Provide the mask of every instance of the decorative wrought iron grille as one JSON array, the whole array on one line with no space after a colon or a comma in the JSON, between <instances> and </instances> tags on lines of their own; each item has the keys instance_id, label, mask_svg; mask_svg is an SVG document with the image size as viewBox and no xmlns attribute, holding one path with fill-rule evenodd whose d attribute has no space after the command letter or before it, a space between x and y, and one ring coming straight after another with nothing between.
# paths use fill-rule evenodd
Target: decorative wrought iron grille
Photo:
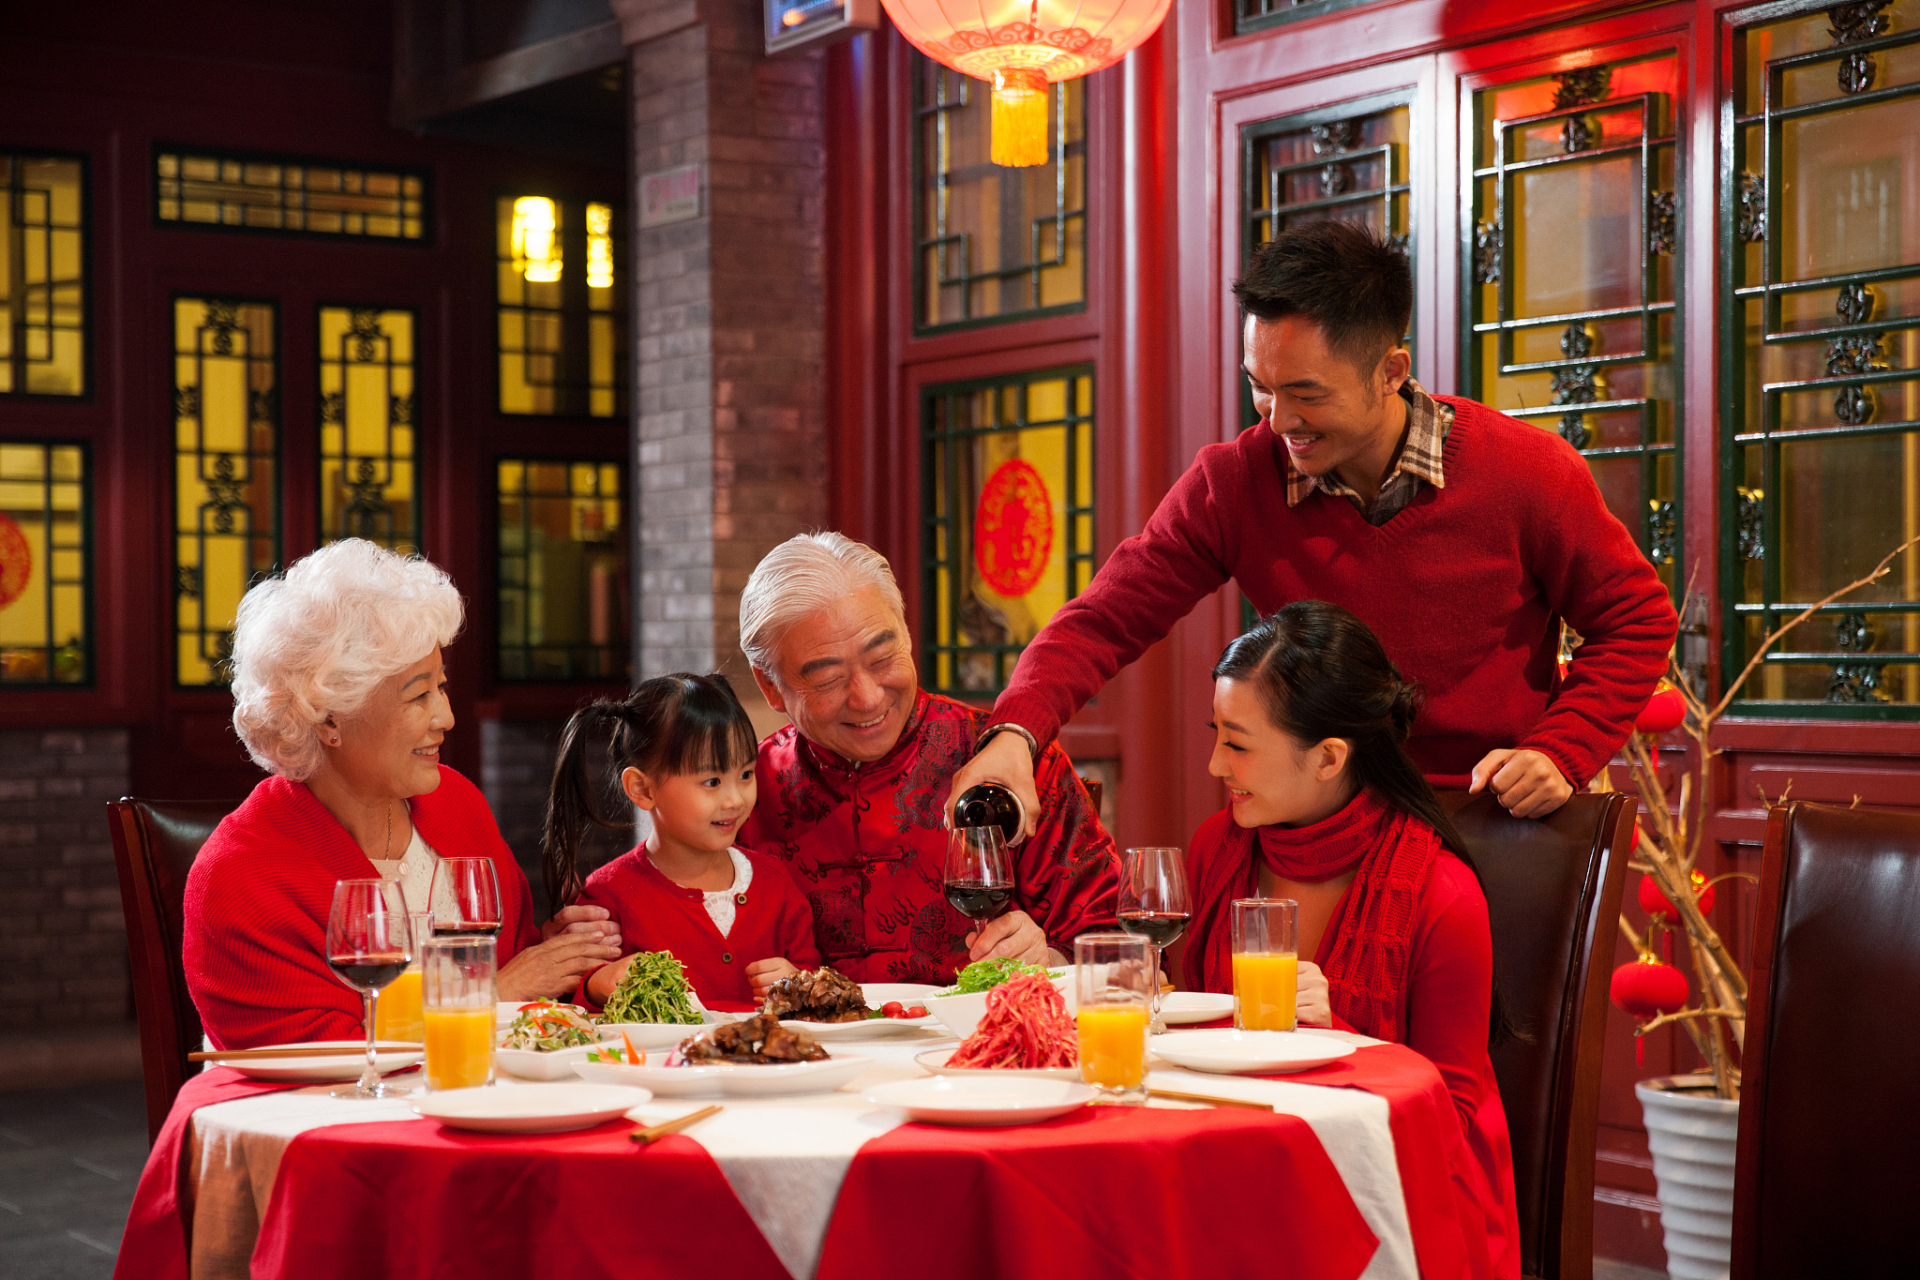
<instances>
[{"instance_id":1,"label":"decorative wrought iron grille","mask_svg":"<svg viewBox=\"0 0 1920 1280\"><path fill-rule=\"evenodd\" d=\"M1920 207L1911 195L1920 173L1911 142L1920 135L1920 0L1866 0L1745 26L1731 43L1732 128L1724 134L1721 226L1725 425L1722 507L1740 518L1722 521L1725 667L1738 671L1768 629L1857 577L1900 542L1920 532ZM1879 718L1920 716L1920 556L1910 551L1895 560L1887 578L1821 610L1770 652L1741 700L1747 713Z\"/></svg>"},{"instance_id":2,"label":"decorative wrought iron grille","mask_svg":"<svg viewBox=\"0 0 1920 1280\"><path fill-rule=\"evenodd\" d=\"M927 387L923 391L923 643L934 690L969 697L990 696L1003 688L1022 649L1063 604L1084 590L1094 573L1093 424L1092 367L1081 366Z\"/></svg>"},{"instance_id":3,"label":"decorative wrought iron grille","mask_svg":"<svg viewBox=\"0 0 1920 1280\"><path fill-rule=\"evenodd\" d=\"M917 329L924 330L1053 314L1084 308L1086 296L1085 228L1087 191L1084 82L1068 81L1051 86L1052 157L1048 165L1016 169L993 165L989 159L989 95L972 79L916 54L915 145Z\"/></svg>"},{"instance_id":4,"label":"decorative wrought iron grille","mask_svg":"<svg viewBox=\"0 0 1920 1280\"><path fill-rule=\"evenodd\" d=\"M0 153L0 394L83 396L88 392L85 205L85 164L79 158Z\"/></svg>"},{"instance_id":5,"label":"decorative wrought iron grille","mask_svg":"<svg viewBox=\"0 0 1920 1280\"><path fill-rule=\"evenodd\" d=\"M1630 529L1677 601L1682 591L1679 377L1675 145L1669 113L1678 85L1679 59L1666 53L1510 81L1474 93L1465 124L1471 132L1471 214L1460 245L1468 335L1463 347L1462 385L1473 398L1559 434L1586 458L1610 510Z\"/></svg>"},{"instance_id":6,"label":"decorative wrought iron grille","mask_svg":"<svg viewBox=\"0 0 1920 1280\"><path fill-rule=\"evenodd\" d=\"M177 297L173 300L174 362L172 405L175 446L175 535L174 542L175 682L184 687L222 686L229 681L232 630L240 599L256 576L271 572L280 558L278 477L279 415L277 309L272 302L229 298Z\"/></svg>"},{"instance_id":7,"label":"decorative wrought iron grille","mask_svg":"<svg viewBox=\"0 0 1920 1280\"><path fill-rule=\"evenodd\" d=\"M407 309L329 305L318 308L319 427L321 542L351 537L366 538L403 553L419 552L418 420L419 410L416 376L416 316Z\"/></svg>"},{"instance_id":8,"label":"decorative wrought iron grille","mask_svg":"<svg viewBox=\"0 0 1920 1280\"><path fill-rule=\"evenodd\" d=\"M1246 33L1364 5L1375 0L1233 0L1236 33Z\"/></svg>"},{"instance_id":9,"label":"decorative wrought iron grille","mask_svg":"<svg viewBox=\"0 0 1920 1280\"><path fill-rule=\"evenodd\" d=\"M76 442L0 441L0 688L45 687L68 688L90 684L93 678L91 607L91 500L88 446Z\"/></svg>"},{"instance_id":10,"label":"decorative wrought iron grille","mask_svg":"<svg viewBox=\"0 0 1920 1280\"><path fill-rule=\"evenodd\" d=\"M530 270L523 254L514 249L515 206L523 197L508 196L497 199L497 340L498 406L502 414L612 418L624 412L625 320L620 223L612 204L552 199L552 252L539 269Z\"/></svg>"},{"instance_id":11,"label":"decorative wrought iron grille","mask_svg":"<svg viewBox=\"0 0 1920 1280\"><path fill-rule=\"evenodd\" d=\"M378 240L424 242L430 237L429 177L425 171L320 159L158 144L153 148L155 221L234 231L293 233Z\"/></svg>"},{"instance_id":12,"label":"decorative wrought iron grille","mask_svg":"<svg viewBox=\"0 0 1920 1280\"><path fill-rule=\"evenodd\" d=\"M622 464L596 460L501 459L497 464L498 664L501 681L626 680L630 667L625 622L628 615L627 560L622 527Z\"/></svg>"}]
</instances>

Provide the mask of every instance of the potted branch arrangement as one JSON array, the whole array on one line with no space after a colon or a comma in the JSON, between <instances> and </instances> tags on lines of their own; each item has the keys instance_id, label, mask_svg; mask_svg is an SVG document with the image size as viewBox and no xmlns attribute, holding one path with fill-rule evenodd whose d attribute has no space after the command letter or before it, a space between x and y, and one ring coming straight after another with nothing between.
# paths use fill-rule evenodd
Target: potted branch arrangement
<instances>
[{"instance_id":1,"label":"potted branch arrangement","mask_svg":"<svg viewBox=\"0 0 1920 1280\"><path fill-rule=\"evenodd\" d=\"M1735 871L1710 879L1696 868L1714 809L1711 730L1774 644L1820 609L1886 576L1895 557L1920 541L1917 537L1889 552L1870 573L1809 606L1766 636L1738 675L1711 706L1691 687L1676 662L1639 717L1623 751L1644 816L1635 829L1631 868L1642 873L1637 897L1649 916L1647 930L1640 934L1623 913L1618 925L1638 957L1615 970L1609 991L1614 1004L1636 1017L1636 1049L1643 1052L1644 1035L1674 1023L1686 1032L1705 1061L1705 1071L1637 1083L1658 1183L1669 1272L1676 1280L1728 1276L1735 1141L1748 992L1746 979L1709 917L1719 881L1753 876ZM1696 744L1691 768L1681 774L1673 803L1660 779L1657 736L1682 729ZM1674 938L1681 940L1694 981L1671 962ZM1610 776L1603 770L1592 789L1612 790Z\"/></svg>"}]
</instances>

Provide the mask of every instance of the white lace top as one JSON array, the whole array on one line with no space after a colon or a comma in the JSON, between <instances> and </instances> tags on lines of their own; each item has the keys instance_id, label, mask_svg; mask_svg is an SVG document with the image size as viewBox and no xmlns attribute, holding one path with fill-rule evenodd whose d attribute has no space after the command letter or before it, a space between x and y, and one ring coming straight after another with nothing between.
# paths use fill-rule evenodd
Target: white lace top
<instances>
[{"instance_id":1,"label":"white lace top","mask_svg":"<svg viewBox=\"0 0 1920 1280\"><path fill-rule=\"evenodd\" d=\"M727 937L735 920L737 895L745 895L752 878L752 864L737 848L729 848L728 853L734 869L734 882L726 890L702 892L704 908L720 934Z\"/></svg>"}]
</instances>

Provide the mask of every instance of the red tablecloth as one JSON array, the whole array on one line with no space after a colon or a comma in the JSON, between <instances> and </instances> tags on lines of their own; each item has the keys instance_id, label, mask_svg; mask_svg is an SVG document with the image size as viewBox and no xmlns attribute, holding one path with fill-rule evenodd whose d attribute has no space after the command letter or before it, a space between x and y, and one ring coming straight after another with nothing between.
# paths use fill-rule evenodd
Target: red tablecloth
<instances>
[{"instance_id":1,"label":"red tablecloth","mask_svg":"<svg viewBox=\"0 0 1920 1280\"><path fill-rule=\"evenodd\" d=\"M300 1087L294 1084L253 1080L230 1068L217 1067L187 1079L151 1149L136 1190L115 1267L115 1280L188 1280L191 1191L185 1184L183 1165L188 1127L193 1113L201 1106Z\"/></svg>"}]
</instances>

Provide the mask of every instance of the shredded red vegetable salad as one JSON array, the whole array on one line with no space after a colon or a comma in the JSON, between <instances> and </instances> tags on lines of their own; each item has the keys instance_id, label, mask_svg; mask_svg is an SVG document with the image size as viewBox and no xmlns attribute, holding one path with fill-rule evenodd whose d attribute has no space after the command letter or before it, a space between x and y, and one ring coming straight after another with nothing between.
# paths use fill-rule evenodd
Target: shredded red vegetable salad
<instances>
[{"instance_id":1,"label":"shredded red vegetable salad","mask_svg":"<svg viewBox=\"0 0 1920 1280\"><path fill-rule=\"evenodd\" d=\"M953 1052L946 1065L957 1068L990 1069L1035 1069L1077 1066L1077 1036L1074 1022L1067 1014L1064 999L1046 975L1029 973L1009 980L987 992L986 1012L972 1034Z\"/></svg>"}]
</instances>

